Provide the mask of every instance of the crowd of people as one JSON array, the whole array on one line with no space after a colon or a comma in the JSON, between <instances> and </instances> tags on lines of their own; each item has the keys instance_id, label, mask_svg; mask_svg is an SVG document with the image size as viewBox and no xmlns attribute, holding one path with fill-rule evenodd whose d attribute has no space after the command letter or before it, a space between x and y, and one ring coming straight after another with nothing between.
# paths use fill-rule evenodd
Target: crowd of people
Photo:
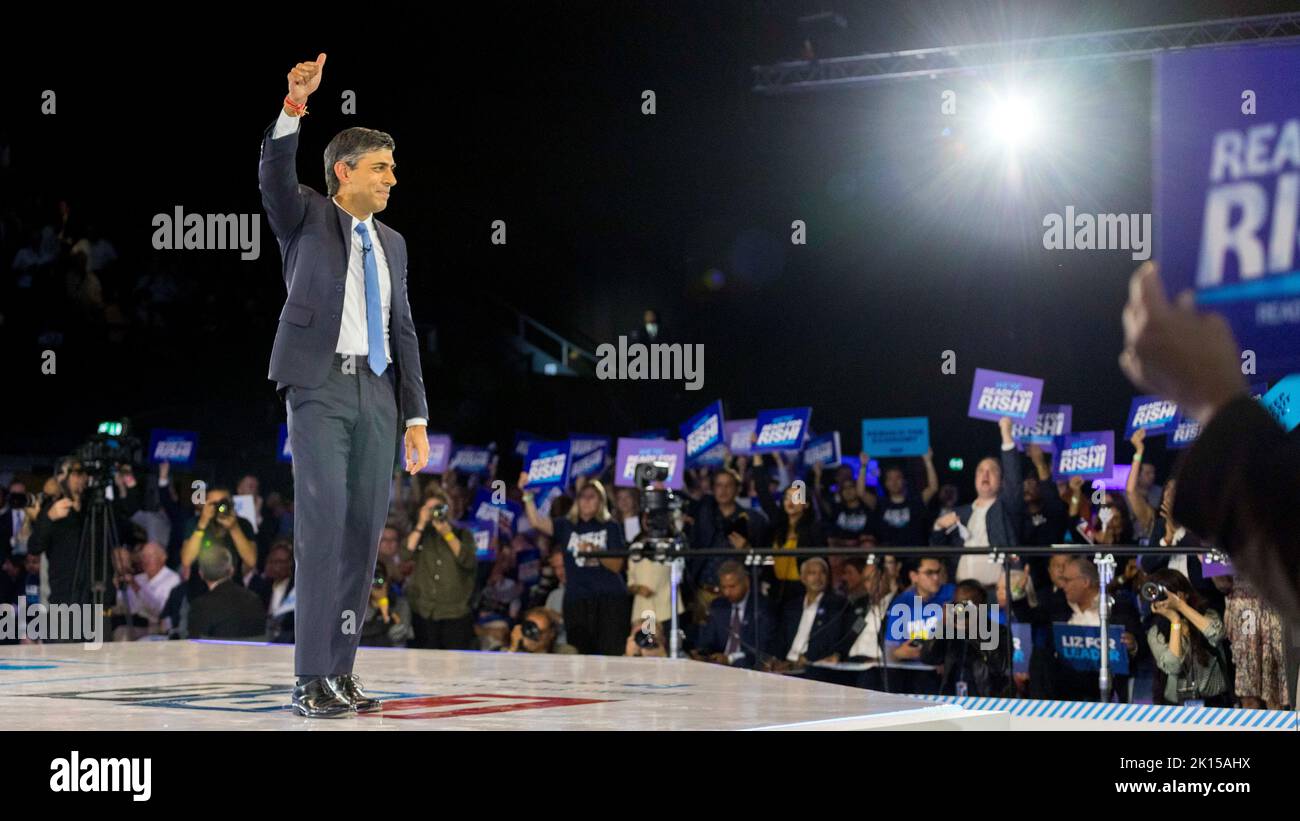
<instances>
[{"instance_id":1,"label":"crowd of people","mask_svg":"<svg viewBox=\"0 0 1300 821\"><path fill-rule=\"evenodd\" d=\"M1058 654L1053 625L1098 626L1103 594L1129 660L1126 674L1113 676L1111 699L1279 709L1293 705L1284 656L1286 624L1243 577L1209 571L1211 550L1172 517L1177 484L1146 461L1144 433L1132 437L1134 467L1122 492L1053 480L1049 456L1034 444L1020 450L1006 421L999 425L998 451L975 466L973 489L940 486L931 456L886 462L871 476L866 452L829 468L776 454L729 457L723 466L687 469L680 518L686 565L676 597L680 647L697 661L900 692L1091 700L1100 698L1097 670L1081 670ZM548 492L534 491L526 473L498 483L496 459L486 474L394 475L390 516L380 540L370 599L355 621L364 645L509 652L666 656L673 604L671 567L652 555L638 489L612 485L612 468ZM120 524L109 597L111 638L122 641L196 637L293 642L294 519L291 493L262 492L258 478L247 474L228 486L196 487L163 463L143 475L121 465L112 478L111 504ZM0 493L0 596L5 601L86 602L81 534L90 492L85 464L69 456L50 478L17 476ZM935 606L947 621L972 605L994 615L993 637L955 637L935 623ZM1104 591L1094 557L1098 546L1116 546L1113 579ZM947 547L932 555L891 555L890 548ZM1143 554L1142 546L1187 547L1187 553ZM1014 632L1030 637L1013 669ZM1017 555L1015 547L1053 547L1049 555ZM749 548L771 548L777 555L755 560ZM826 554L826 548L862 548L859 554ZM1010 573L991 548L1004 548Z\"/></svg>"}]
</instances>

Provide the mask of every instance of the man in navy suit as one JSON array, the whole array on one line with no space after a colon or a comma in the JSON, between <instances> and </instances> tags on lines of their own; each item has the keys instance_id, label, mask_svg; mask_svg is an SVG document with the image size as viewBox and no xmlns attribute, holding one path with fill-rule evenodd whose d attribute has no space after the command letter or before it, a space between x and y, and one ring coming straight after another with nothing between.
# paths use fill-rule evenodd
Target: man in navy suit
<instances>
[{"instance_id":1,"label":"man in navy suit","mask_svg":"<svg viewBox=\"0 0 1300 821\"><path fill-rule=\"evenodd\" d=\"M280 246L287 297L279 319L268 373L286 404L295 488L296 687L291 701L296 714L312 717L335 717L379 708L379 701L366 695L352 670L368 600L379 539L388 510L391 475L397 459L399 421L405 429L406 469L413 475L428 462L427 409L416 334L407 295L407 250L403 237L373 217L386 207L395 182L394 142L387 133L364 128L348 128L333 137L324 154L328 197L297 181L296 164L299 130L308 97L320 86L326 54L299 64L288 73L288 90L278 119L263 135L258 180L267 217Z\"/></svg>"},{"instance_id":2,"label":"man in navy suit","mask_svg":"<svg viewBox=\"0 0 1300 821\"><path fill-rule=\"evenodd\" d=\"M787 602L781 615L781 637L780 650L785 664L777 667L804 667L813 662L824 661L837 662L852 642L852 612L847 599L829 589L830 575L829 564L819 556L805 560L800 568L800 577L805 591L804 595Z\"/></svg>"},{"instance_id":3,"label":"man in navy suit","mask_svg":"<svg viewBox=\"0 0 1300 821\"><path fill-rule=\"evenodd\" d=\"M745 668L754 668L770 661L773 625L768 602L764 596L750 585L749 576L744 567L733 560L722 563L717 573L721 595L712 602L708 618L702 629L694 656L695 658Z\"/></svg>"}]
</instances>

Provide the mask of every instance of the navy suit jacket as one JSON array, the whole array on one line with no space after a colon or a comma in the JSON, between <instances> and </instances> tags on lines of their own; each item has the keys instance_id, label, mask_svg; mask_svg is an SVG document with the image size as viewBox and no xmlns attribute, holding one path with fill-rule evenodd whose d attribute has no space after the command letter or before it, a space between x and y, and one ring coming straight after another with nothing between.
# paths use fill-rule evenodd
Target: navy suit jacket
<instances>
[{"instance_id":1,"label":"navy suit jacket","mask_svg":"<svg viewBox=\"0 0 1300 821\"><path fill-rule=\"evenodd\" d=\"M821 599L810 634L808 648L804 655L810 663L818 661L834 653L845 654L856 636L851 633L855 615L847 598L828 590ZM782 615L780 656L784 659L794 643L804 610L804 595L787 601Z\"/></svg>"},{"instance_id":2,"label":"navy suit jacket","mask_svg":"<svg viewBox=\"0 0 1300 821\"><path fill-rule=\"evenodd\" d=\"M742 622L740 638L744 645L740 646L745 658L733 666L752 668L765 657L772 655L773 624L768 601L751 587ZM730 630L732 604L724 597L720 596L712 602L708 617L699 636L697 649L706 654L725 652Z\"/></svg>"},{"instance_id":3,"label":"navy suit jacket","mask_svg":"<svg viewBox=\"0 0 1300 821\"><path fill-rule=\"evenodd\" d=\"M323 194L297 182L296 153L301 129L279 139L272 139L274 123L264 134L259 165L259 189L270 226L280 245L287 298L279 317L268 376L282 392L287 386L318 387L325 381L334 358L340 330L351 241L351 216ZM429 417L421 370L418 341L407 295L407 251L404 237L375 218L376 238L385 253L391 282L388 338L397 380L400 433L406 426L400 420Z\"/></svg>"},{"instance_id":4,"label":"navy suit jacket","mask_svg":"<svg viewBox=\"0 0 1300 821\"><path fill-rule=\"evenodd\" d=\"M1021 454L1014 448L1000 451L999 458L1002 470L1002 482L998 498L989 508L986 514L986 526L989 546L1005 547L1018 546L1024 504L1023 499ZM964 546L960 532L955 525L947 531L931 531L930 544L959 547ZM955 510L962 525L968 526L972 513L972 503L959 506ZM1047 492L1050 488L1044 487L1043 492ZM1056 492L1053 484L1050 491Z\"/></svg>"}]
</instances>

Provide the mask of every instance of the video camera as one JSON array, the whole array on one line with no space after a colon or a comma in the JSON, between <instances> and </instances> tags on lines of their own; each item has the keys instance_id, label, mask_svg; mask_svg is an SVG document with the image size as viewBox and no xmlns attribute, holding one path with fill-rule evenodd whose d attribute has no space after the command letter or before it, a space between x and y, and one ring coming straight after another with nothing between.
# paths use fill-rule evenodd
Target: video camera
<instances>
[{"instance_id":1,"label":"video camera","mask_svg":"<svg viewBox=\"0 0 1300 821\"><path fill-rule=\"evenodd\" d=\"M682 501L667 487L655 487L656 483L662 485L669 479L671 468L667 462L643 462L635 467L634 480L640 492L641 508L645 517L643 531L647 541L675 540L681 536L681 515Z\"/></svg>"},{"instance_id":2,"label":"video camera","mask_svg":"<svg viewBox=\"0 0 1300 821\"><path fill-rule=\"evenodd\" d=\"M120 421L108 421L100 423L96 432L75 450L75 457L86 471L89 489L100 492L113 484L113 479L119 465L134 465L143 463L142 453L143 449L140 440L131 434L129 420L124 419Z\"/></svg>"}]
</instances>

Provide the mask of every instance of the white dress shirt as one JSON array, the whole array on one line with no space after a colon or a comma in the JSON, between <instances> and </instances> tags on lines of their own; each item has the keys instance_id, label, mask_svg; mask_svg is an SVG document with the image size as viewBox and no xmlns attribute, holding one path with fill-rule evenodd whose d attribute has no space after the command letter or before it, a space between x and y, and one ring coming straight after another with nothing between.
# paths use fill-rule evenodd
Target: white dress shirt
<instances>
[{"instance_id":1,"label":"white dress shirt","mask_svg":"<svg viewBox=\"0 0 1300 821\"><path fill-rule=\"evenodd\" d=\"M177 572L164 566L152 579L145 573L135 574L134 579L139 586L139 591L128 585L126 592L128 606L131 614L146 618L151 623L157 623L170 594L175 587L180 584L181 580Z\"/></svg>"},{"instance_id":2,"label":"white dress shirt","mask_svg":"<svg viewBox=\"0 0 1300 821\"><path fill-rule=\"evenodd\" d=\"M344 305L335 353L357 356L363 364L369 353L365 296L364 250L362 239L356 228L358 224L365 224L374 256L378 276L386 362L392 362L389 326L391 307L391 280L386 255L375 228L372 214L361 220L347 212L332 198L334 205L350 217L350 245L344 295ZM290 116L281 109L272 134L274 140L296 132L299 126L298 118ZM406 420L407 427L427 424L427 419L415 417Z\"/></svg>"},{"instance_id":3,"label":"white dress shirt","mask_svg":"<svg viewBox=\"0 0 1300 821\"><path fill-rule=\"evenodd\" d=\"M1001 565L989 559L987 555L964 555L959 560L957 570L957 580L973 579L986 586L996 584L1002 573ZM987 532L987 514L994 502L983 504L978 500L972 503L971 515L966 525L959 525L959 530L963 538L963 546L970 548L985 548L990 547Z\"/></svg>"},{"instance_id":4,"label":"white dress shirt","mask_svg":"<svg viewBox=\"0 0 1300 821\"><path fill-rule=\"evenodd\" d=\"M786 657L787 661L797 662L801 655L805 655L808 648L811 633L816 617L817 611L825 592L818 594L811 604L805 604L801 617L799 626L794 639Z\"/></svg>"}]
</instances>

